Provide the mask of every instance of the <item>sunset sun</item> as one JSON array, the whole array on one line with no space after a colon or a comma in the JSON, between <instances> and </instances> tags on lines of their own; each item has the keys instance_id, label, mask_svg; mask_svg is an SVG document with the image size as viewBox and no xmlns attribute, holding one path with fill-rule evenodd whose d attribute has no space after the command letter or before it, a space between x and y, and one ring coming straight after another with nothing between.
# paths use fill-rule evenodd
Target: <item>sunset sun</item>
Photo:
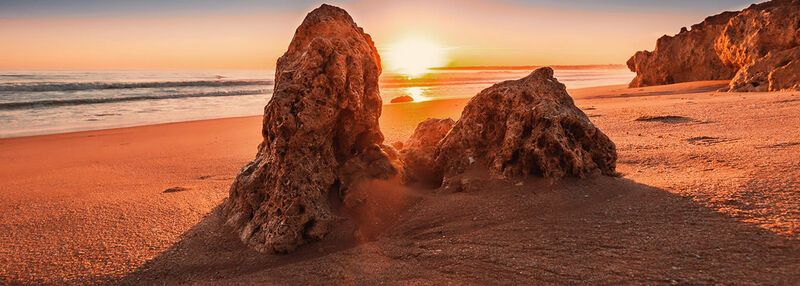
<instances>
[{"instance_id":1,"label":"sunset sun","mask_svg":"<svg viewBox=\"0 0 800 286\"><path fill-rule=\"evenodd\" d=\"M430 68L446 66L448 60L446 50L442 45L428 38L416 36L409 36L398 40L388 45L382 56L384 60L387 70L399 73L404 74L410 77L417 77L427 73Z\"/></svg>"}]
</instances>

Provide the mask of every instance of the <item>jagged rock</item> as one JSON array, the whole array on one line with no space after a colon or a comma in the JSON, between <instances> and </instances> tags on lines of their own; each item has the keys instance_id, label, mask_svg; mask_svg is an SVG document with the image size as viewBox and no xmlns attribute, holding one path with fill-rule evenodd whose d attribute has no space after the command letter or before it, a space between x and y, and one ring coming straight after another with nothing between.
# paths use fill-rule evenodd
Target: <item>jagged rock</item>
<instances>
[{"instance_id":1,"label":"jagged rock","mask_svg":"<svg viewBox=\"0 0 800 286\"><path fill-rule=\"evenodd\" d=\"M332 204L354 207L361 200L348 197L349 191L358 187L361 182L374 179L387 180L402 176L397 153L390 147L382 145L383 137L378 124L382 102L378 89L378 77L381 72L380 59L372 41L344 10L333 6L323 5L308 14L296 31L287 51L277 62L276 77L273 97L265 108L262 133L263 139L255 159L243 168L231 186L230 195L224 206L228 224L232 226L243 242L262 252L286 253L305 243L320 239L329 232L338 216L332 209Z\"/></svg>"},{"instance_id":2,"label":"jagged rock","mask_svg":"<svg viewBox=\"0 0 800 286\"><path fill-rule=\"evenodd\" d=\"M683 30L674 37L665 36L658 40L656 49L652 52L642 51L636 53L628 62L629 68L637 74L629 86L636 87L702 80L725 80L735 78L728 90L741 91L769 90L770 83L766 80L772 70L778 69L786 65L769 66L765 58L768 53L775 53L800 46L800 0L774 0L752 5L740 12L727 12L707 18L704 22L693 26L691 30ZM786 80L793 78L790 73L782 77L781 73L788 73L794 65L789 65L779 71L777 75ZM796 82L784 82L782 86L796 86Z\"/></svg>"},{"instance_id":3,"label":"jagged rock","mask_svg":"<svg viewBox=\"0 0 800 286\"><path fill-rule=\"evenodd\" d=\"M633 87L640 87L703 80L722 80L729 79L736 73L734 68L724 65L714 50L714 42L731 17L735 16L736 12L727 12L706 18L703 22L692 26L690 30L682 29L680 33L674 36L663 36L657 40L656 47L653 51L640 51L634 54L627 62L629 69L637 74L628 86Z\"/></svg>"},{"instance_id":4,"label":"jagged rock","mask_svg":"<svg viewBox=\"0 0 800 286\"><path fill-rule=\"evenodd\" d=\"M800 0L776 0L755 5L750 7L731 19L729 23L716 42L715 47L723 62L739 69L729 86L729 91L775 91L783 89L795 89L800 82L791 72L796 64L791 63L800 59L796 49L800 44ZM769 80L772 71L776 71L776 85Z\"/></svg>"},{"instance_id":5,"label":"jagged rock","mask_svg":"<svg viewBox=\"0 0 800 286\"><path fill-rule=\"evenodd\" d=\"M402 96L401 96L393 98L390 102L391 103L398 103L409 102L413 102L414 100L414 98L410 96L406 95Z\"/></svg>"},{"instance_id":6,"label":"jagged rock","mask_svg":"<svg viewBox=\"0 0 800 286\"><path fill-rule=\"evenodd\" d=\"M589 121L587 116L575 106L564 85L555 80L552 68L539 68L523 79L501 82L482 91L468 103L456 124L441 141L435 155L436 162L443 172L445 186L452 180L462 180L458 175L476 168L487 168L492 176L509 178L530 175L558 178L568 176L581 176L597 172L607 175L615 175L616 151L614 143Z\"/></svg>"},{"instance_id":7,"label":"jagged rock","mask_svg":"<svg viewBox=\"0 0 800 286\"><path fill-rule=\"evenodd\" d=\"M391 146L395 148L397 150L403 150L404 148L404 143L400 141L396 141L392 143L391 142Z\"/></svg>"},{"instance_id":8,"label":"jagged rock","mask_svg":"<svg viewBox=\"0 0 800 286\"><path fill-rule=\"evenodd\" d=\"M751 64L760 58L764 57L770 52L784 50L800 45L800 0L775 0L753 5L732 17L715 42L715 49L723 63L739 69Z\"/></svg>"},{"instance_id":9,"label":"jagged rock","mask_svg":"<svg viewBox=\"0 0 800 286\"><path fill-rule=\"evenodd\" d=\"M797 57L788 64L777 68L771 72L768 78L769 86L770 91L793 90L800 90L800 58Z\"/></svg>"},{"instance_id":10,"label":"jagged rock","mask_svg":"<svg viewBox=\"0 0 800 286\"><path fill-rule=\"evenodd\" d=\"M406 179L408 183L418 183L434 187L438 187L441 183L442 176L440 170L436 166L434 159L434 154L439 142L449 131L454 126L455 122L450 118L444 119L439 119L429 118L418 124L409 140L404 144L404 148L400 153L405 169Z\"/></svg>"},{"instance_id":11,"label":"jagged rock","mask_svg":"<svg viewBox=\"0 0 800 286\"><path fill-rule=\"evenodd\" d=\"M777 91L787 89L797 89L800 84L800 51L800 46L794 48L780 51L774 51L769 53L765 56L754 61L754 62L743 67L731 81L729 85L731 91Z\"/></svg>"},{"instance_id":12,"label":"jagged rock","mask_svg":"<svg viewBox=\"0 0 800 286\"><path fill-rule=\"evenodd\" d=\"M412 135L404 145L407 148L417 148L421 149L432 148L436 148L439 142L451 129L455 125L455 121L450 118L443 119L433 118L428 118L417 125Z\"/></svg>"}]
</instances>

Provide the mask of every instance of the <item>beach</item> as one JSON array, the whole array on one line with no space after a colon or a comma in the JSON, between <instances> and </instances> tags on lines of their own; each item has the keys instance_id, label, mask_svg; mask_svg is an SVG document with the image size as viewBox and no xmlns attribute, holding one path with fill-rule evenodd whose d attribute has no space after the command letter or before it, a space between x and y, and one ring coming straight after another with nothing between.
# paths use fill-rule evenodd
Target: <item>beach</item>
<instances>
[{"instance_id":1,"label":"beach","mask_svg":"<svg viewBox=\"0 0 800 286\"><path fill-rule=\"evenodd\" d=\"M389 280L401 283L457 281L463 283L612 283L789 284L800 279L800 132L800 92L717 93L728 81L707 81L638 88L616 85L569 90L576 105L617 144L619 177L593 177L583 180L553 181L535 178L489 186L480 192L442 193L429 190L405 190L394 195L401 197L400 215L373 241L354 241L345 230L339 230L320 242L304 246L289 255L263 255L246 248L228 228L217 207L222 203L238 170L253 158L261 138L261 116L238 117L46 135L0 139L0 283L74 284L79 283L167 284L186 283L376 283ZM380 123L386 144L407 139L418 122L430 117L458 119L468 97L384 105Z\"/></svg>"}]
</instances>

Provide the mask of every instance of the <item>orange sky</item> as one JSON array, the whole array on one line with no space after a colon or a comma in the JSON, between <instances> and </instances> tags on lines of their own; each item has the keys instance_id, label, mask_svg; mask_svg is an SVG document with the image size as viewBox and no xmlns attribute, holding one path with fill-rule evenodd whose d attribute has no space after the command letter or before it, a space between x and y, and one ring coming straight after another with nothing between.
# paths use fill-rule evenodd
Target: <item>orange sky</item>
<instances>
[{"instance_id":1,"label":"orange sky","mask_svg":"<svg viewBox=\"0 0 800 286\"><path fill-rule=\"evenodd\" d=\"M510 3L498 4L478 0L462 1L412 1L394 2L365 0L341 4L374 39L379 50L404 35L423 35L447 46L450 66L503 65L525 65L622 64L637 50L651 49L659 35L677 33L681 27L701 21L705 13L632 11L620 12L580 10ZM294 10L187 13L144 15L115 15L12 17L0 17L0 69L272 69L278 56L282 54L305 13L317 5L312 5L302 12Z\"/></svg>"}]
</instances>

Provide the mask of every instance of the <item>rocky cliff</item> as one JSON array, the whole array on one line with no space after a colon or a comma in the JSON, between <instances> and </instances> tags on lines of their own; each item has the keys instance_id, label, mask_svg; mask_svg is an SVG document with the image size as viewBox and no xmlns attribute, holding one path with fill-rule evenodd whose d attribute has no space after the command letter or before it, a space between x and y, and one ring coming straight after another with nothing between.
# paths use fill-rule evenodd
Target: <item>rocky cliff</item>
<instances>
[{"instance_id":1,"label":"rocky cliff","mask_svg":"<svg viewBox=\"0 0 800 286\"><path fill-rule=\"evenodd\" d=\"M628 67L637 74L629 86L636 87L702 80L721 80L734 79L728 88L733 91L774 91L784 89L792 89L798 83L786 82L794 78L787 72L793 70L800 60L793 51L784 52L800 45L800 0L774 0L759 4L755 4L740 12L726 12L708 18L700 24L692 26L691 30L685 29L675 36L664 36L658 40L654 52L640 51L628 60ZM775 78L775 84L770 83L769 78Z\"/></svg>"},{"instance_id":2,"label":"rocky cliff","mask_svg":"<svg viewBox=\"0 0 800 286\"><path fill-rule=\"evenodd\" d=\"M703 80L720 80L729 79L736 73L734 68L724 65L714 49L714 45L717 38L724 29L726 24L737 13L731 12L726 12L715 16L709 17L701 23L692 26L690 30L683 28L680 33L674 36L663 36L657 40L656 47L653 51L639 51L627 61L628 68L637 74L630 84L631 87L637 87Z\"/></svg>"}]
</instances>

